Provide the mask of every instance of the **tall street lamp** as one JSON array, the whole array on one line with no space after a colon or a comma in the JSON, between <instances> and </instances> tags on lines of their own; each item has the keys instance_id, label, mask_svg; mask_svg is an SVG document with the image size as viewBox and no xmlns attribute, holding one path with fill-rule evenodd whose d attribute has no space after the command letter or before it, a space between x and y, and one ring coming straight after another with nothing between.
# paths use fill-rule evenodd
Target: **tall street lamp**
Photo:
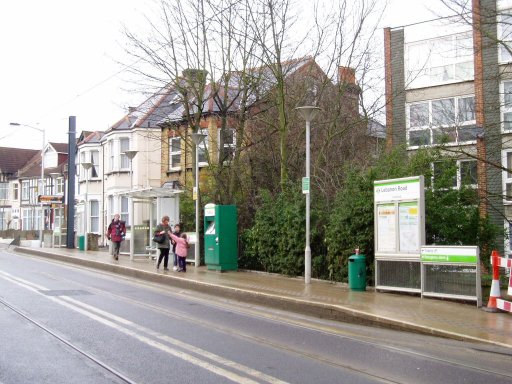
<instances>
[{"instance_id":1,"label":"tall street lamp","mask_svg":"<svg viewBox=\"0 0 512 384\"><path fill-rule=\"evenodd\" d=\"M134 229L133 231L134 225L134 217L133 219L134 211L134 203L133 198L130 194L129 200L130 204L129 212L130 224L130 260L133 260L134 250ZM123 152L128 158L130 162L130 193L133 188L133 159L139 151L133 150L128 150Z\"/></svg>"},{"instance_id":2,"label":"tall street lamp","mask_svg":"<svg viewBox=\"0 0 512 384\"><path fill-rule=\"evenodd\" d=\"M193 141L196 146L195 167L195 205L196 213L195 211L196 231L195 254L195 267L200 267L200 252L199 229L199 206L200 200L199 195L199 146L202 141L206 138L205 134L196 133L192 133L191 137Z\"/></svg>"},{"instance_id":3,"label":"tall street lamp","mask_svg":"<svg viewBox=\"0 0 512 384\"><path fill-rule=\"evenodd\" d=\"M45 138L45 130L40 128L21 123L11 122L10 125L13 126L22 126L36 130L42 133L41 161L41 190L39 195L44 195L45 186L44 173L44 160ZM41 219L40 227L39 232L40 247L43 247L43 233L45 221L44 220L44 208L42 199L40 199Z\"/></svg>"},{"instance_id":4,"label":"tall street lamp","mask_svg":"<svg viewBox=\"0 0 512 384\"><path fill-rule=\"evenodd\" d=\"M306 121L306 176L303 182L303 191L306 195L306 235L305 258L305 283L310 285L311 279L311 259L310 236L310 122L316 115L321 108L314 106L303 106L295 108Z\"/></svg>"},{"instance_id":5,"label":"tall street lamp","mask_svg":"<svg viewBox=\"0 0 512 384\"><path fill-rule=\"evenodd\" d=\"M86 188L85 192L84 211L84 232L85 230L84 237L84 251L88 251L88 238L87 240L88 232L88 223L89 221L87 217L88 213L88 196L89 174L89 169L93 167L93 163L89 162L82 162L81 165L83 168L85 172L86 176Z\"/></svg>"}]
</instances>

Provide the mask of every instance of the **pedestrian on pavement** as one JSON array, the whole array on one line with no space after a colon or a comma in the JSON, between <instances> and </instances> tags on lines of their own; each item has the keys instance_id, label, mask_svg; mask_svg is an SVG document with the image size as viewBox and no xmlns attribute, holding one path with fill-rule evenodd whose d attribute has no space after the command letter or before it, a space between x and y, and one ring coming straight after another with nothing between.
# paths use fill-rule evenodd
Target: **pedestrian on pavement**
<instances>
[{"instance_id":1,"label":"pedestrian on pavement","mask_svg":"<svg viewBox=\"0 0 512 384\"><path fill-rule=\"evenodd\" d=\"M109 225L106 233L107 239L111 241L112 245L112 254L115 260L118 260L121 243L124 239L126 234L126 229L125 222L120 220L120 215L115 213L113 221Z\"/></svg>"},{"instance_id":2,"label":"pedestrian on pavement","mask_svg":"<svg viewBox=\"0 0 512 384\"><path fill-rule=\"evenodd\" d=\"M176 242L176 253L178 257L178 272L186 272L186 258L188 251L189 245L187 235L183 232L179 237L171 233L170 235L172 240Z\"/></svg>"},{"instance_id":3,"label":"pedestrian on pavement","mask_svg":"<svg viewBox=\"0 0 512 384\"><path fill-rule=\"evenodd\" d=\"M161 223L156 226L155 230L154 235L164 235L164 241L161 243L157 243L157 248L160 250L156 268L159 269L160 265L163 259L164 265L164 271L168 271L168 264L170 245L170 240L169 235L172 234L171 229L169 225L169 216L166 215L162 217Z\"/></svg>"},{"instance_id":4,"label":"pedestrian on pavement","mask_svg":"<svg viewBox=\"0 0 512 384\"><path fill-rule=\"evenodd\" d=\"M178 257L176 253L176 243L175 241L171 239L172 246L173 260L173 270L176 271L178 270ZM179 237L181 236L181 227L179 223L174 226L174 230L173 234Z\"/></svg>"}]
</instances>

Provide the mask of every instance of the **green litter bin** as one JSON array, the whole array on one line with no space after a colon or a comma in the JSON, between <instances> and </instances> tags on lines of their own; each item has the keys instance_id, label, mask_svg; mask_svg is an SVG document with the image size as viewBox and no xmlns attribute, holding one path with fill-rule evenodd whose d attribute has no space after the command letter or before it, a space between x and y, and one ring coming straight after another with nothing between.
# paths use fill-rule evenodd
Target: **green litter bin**
<instances>
[{"instance_id":1,"label":"green litter bin","mask_svg":"<svg viewBox=\"0 0 512 384\"><path fill-rule=\"evenodd\" d=\"M366 260L365 255L360 254L356 254L349 257L348 264L348 269L349 289L357 291L366 291Z\"/></svg>"},{"instance_id":2,"label":"green litter bin","mask_svg":"<svg viewBox=\"0 0 512 384\"><path fill-rule=\"evenodd\" d=\"M78 238L78 246L79 250L81 250L83 251L85 247L85 237L84 235L80 235Z\"/></svg>"}]
</instances>

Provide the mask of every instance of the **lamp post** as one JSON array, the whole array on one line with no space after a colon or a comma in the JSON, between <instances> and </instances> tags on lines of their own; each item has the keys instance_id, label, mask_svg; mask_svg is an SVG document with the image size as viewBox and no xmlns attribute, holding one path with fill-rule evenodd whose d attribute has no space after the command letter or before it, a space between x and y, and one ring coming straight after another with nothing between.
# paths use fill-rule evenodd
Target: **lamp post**
<instances>
[{"instance_id":1,"label":"lamp post","mask_svg":"<svg viewBox=\"0 0 512 384\"><path fill-rule=\"evenodd\" d=\"M195 211L196 231L195 254L195 267L200 267L200 252L199 229L199 206L200 200L199 195L199 165L198 167L199 159L199 146L202 141L206 138L206 135L198 133L192 133L191 137L196 146L195 167Z\"/></svg>"},{"instance_id":2,"label":"lamp post","mask_svg":"<svg viewBox=\"0 0 512 384\"><path fill-rule=\"evenodd\" d=\"M134 250L134 232L133 230L134 220L133 216L134 212L134 206L133 197L130 196L129 200L130 202L129 214L130 222L130 260L133 260ZM130 193L133 187L133 159L139 151L133 150L128 150L123 153L129 158L130 164Z\"/></svg>"},{"instance_id":3,"label":"lamp post","mask_svg":"<svg viewBox=\"0 0 512 384\"><path fill-rule=\"evenodd\" d=\"M45 138L45 130L40 128L21 123L11 122L10 125L13 126L22 126L36 130L42 133L41 161L41 192L38 194L43 196L45 187L44 172L44 160ZM41 220L39 233L40 247L43 248L43 233L45 221L44 220L44 208L42 198L40 201L41 216Z\"/></svg>"},{"instance_id":4,"label":"lamp post","mask_svg":"<svg viewBox=\"0 0 512 384\"><path fill-rule=\"evenodd\" d=\"M306 121L306 176L303 182L303 191L306 195L306 235L305 258L305 284L311 284L311 259L310 236L310 122L316 115L321 108L314 106L303 106L295 108Z\"/></svg>"},{"instance_id":5,"label":"lamp post","mask_svg":"<svg viewBox=\"0 0 512 384\"><path fill-rule=\"evenodd\" d=\"M84 237L84 251L87 251L88 247L88 238L87 240L88 232L88 217L87 219L88 211L88 195L89 173L89 169L93 167L93 163L89 162L82 162L81 165L85 171L86 177L86 188L85 192L84 211L84 232L85 230Z\"/></svg>"}]
</instances>

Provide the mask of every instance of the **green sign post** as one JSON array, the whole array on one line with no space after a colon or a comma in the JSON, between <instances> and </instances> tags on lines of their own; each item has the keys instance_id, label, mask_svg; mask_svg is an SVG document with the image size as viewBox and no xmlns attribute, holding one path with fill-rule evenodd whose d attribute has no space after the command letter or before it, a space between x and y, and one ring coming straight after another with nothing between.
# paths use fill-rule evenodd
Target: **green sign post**
<instances>
[{"instance_id":1,"label":"green sign post","mask_svg":"<svg viewBox=\"0 0 512 384\"><path fill-rule=\"evenodd\" d=\"M309 194L310 192L310 178L308 177L303 177L302 180L302 193L305 194Z\"/></svg>"}]
</instances>

